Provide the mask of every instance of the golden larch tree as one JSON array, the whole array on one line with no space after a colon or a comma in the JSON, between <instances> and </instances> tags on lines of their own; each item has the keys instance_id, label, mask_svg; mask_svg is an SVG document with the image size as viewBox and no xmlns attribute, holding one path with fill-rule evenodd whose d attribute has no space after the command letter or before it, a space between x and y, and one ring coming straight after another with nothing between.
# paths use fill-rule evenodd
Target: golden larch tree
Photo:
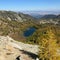
<instances>
[{"instance_id":1,"label":"golden larch tree","mask_svg":"<svg viewBox=\"0 0 60 60\"><path fill-rule=\"evenodd\" d=\"M60 60L60 55L58 55L57 50L58 50L58 46L57 41L55 34L54 34L52 29L50 28L48 29L46 29L44 33L40 32L41 33L43 33L39 36L41 37L38 37L39 49L39 53L38 54L40 59L43 60Z\"/></svg>"}]
</instances>

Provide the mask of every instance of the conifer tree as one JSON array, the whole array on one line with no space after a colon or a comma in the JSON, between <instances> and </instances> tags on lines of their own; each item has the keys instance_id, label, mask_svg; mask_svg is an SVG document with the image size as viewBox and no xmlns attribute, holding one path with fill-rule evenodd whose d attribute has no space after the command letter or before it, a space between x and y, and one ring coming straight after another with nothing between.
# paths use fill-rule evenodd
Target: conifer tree
<instances>
[{"instance_id":1,"label":"conifer tree","mask_svg":"<svg viewBox=\"0 0 60 60\"><path fill-rule=\"evenodd\" d=\"M57 40L55 35L51 29L50 27L49 29L47 29L45 30L45 34L41 32L40 38L39 36L38 38L38 42L40 47L39 48L39 53L38 53L40 60L60 60L60 55L57 54L58 47Z\"/></svg>"}]
</instances>

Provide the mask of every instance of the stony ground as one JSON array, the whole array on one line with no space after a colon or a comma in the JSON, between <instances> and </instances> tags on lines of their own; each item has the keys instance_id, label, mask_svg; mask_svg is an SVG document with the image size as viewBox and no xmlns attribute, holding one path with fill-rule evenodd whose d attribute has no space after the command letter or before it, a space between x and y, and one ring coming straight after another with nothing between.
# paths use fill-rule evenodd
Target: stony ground
<instances>
[{"instance_id":1,"label":"stony ground","mask_svg":"<svg viewBox=\"0 0 60 60\"><path fill-rule=\"evenodd\" d=\"M0 36L0 60L16 60L17 57L20 56L20 59L23 60L36 60L34 59L38 56L34 55L37 54L38 50L38 46L36 45L32 45L26 44L19 42L18 42L14 40L8 36L4 37L5 36Z\"/></svg>"}]
</instances>

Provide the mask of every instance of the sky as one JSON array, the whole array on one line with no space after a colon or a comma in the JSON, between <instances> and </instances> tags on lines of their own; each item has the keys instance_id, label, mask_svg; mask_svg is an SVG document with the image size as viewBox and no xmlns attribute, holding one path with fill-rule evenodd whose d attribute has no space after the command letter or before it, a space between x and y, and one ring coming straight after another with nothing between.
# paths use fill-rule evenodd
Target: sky
<instances>
[{"instance_id":1,"label":"sky","mask_svg":"<svg viewBox=\"0 0 60 60\"><path fill-rule=\"evenodd\" d=\"M0 0L0 10L6 10L19 11L29 11L33 10L38 11L40 10L45 11L59 11L60 9L60 0Z\"/></svg>"}]
</instances>

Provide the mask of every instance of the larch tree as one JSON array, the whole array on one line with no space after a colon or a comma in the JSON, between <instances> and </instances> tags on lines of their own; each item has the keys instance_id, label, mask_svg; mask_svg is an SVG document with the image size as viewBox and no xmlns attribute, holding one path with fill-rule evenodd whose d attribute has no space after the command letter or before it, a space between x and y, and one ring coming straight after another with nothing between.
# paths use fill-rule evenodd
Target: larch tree
<instances>
[{"instance_id":1,"label":"larch tree","mask_svg":"<svg viewBox=\"0 0 60 60\"><path fill-rule=\"evenodd\" d=\"M39 33L41 34L39 38L38 36L39 49L39 54L38 52L39 58L41 60L60 60L60 55L58 55L57 50L58 50L58 46L57 41L55 34L54 34L52 29L50 28L46 29L45 31L46 32L42 31ZM45 33L42 33L43 32Z\"/></svg>"}]
</instances>

